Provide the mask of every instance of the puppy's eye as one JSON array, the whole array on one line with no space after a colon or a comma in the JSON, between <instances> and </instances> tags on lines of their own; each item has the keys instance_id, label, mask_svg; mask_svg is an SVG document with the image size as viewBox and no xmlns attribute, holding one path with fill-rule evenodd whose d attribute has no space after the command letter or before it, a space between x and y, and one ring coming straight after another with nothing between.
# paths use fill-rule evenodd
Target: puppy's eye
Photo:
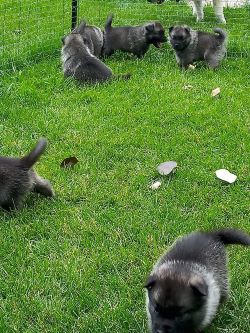
<instances>
[{"instance_id":1,"label":"puppy's eye","mask_svg":"<svg viewBox=\"0 0 250 333\"><path fill-rule=\"evenodd\" d=\"M154 310L156 313L160 313L161 310L159 305L156 304L154 308Z\"/></svg>"}]
</instances>

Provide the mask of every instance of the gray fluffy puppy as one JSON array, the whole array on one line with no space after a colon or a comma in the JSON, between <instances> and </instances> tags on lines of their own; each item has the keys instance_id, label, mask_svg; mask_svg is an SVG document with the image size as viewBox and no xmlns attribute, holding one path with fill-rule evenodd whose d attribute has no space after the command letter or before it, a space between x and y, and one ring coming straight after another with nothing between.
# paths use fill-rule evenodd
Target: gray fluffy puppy
<instances>
[{"instance_id":1,"label":"gray fluffy puppy","mask_svg":"<svg viewBox=\"0 0 250 333\"><path fill-rule=\"evenodd\" d=\"M82 37L85 43L88 47L91 53L97 57L99 57L102 55L103 43L103 33L101 29L99 27L87 25L86 21L82 21L79 26L75 28L73 32L75 33L79 33Z\"/></svg>"},{"instance_id":2,"label":"gray fluffy puppy","mask_svg":"<svg viewBox=\"0 0 250 333\"><path fill-rule=\"evenodd\" d=\"M184 25L185 26L177 26L169 28L169 36L170 42L175 52L177 61L182 69L187 69L189 65L198 60L205 60L208 64L210 68L214 69L218 67L220 62L224 57L226 53L226 42L227 36L223 29L217 28L213 29L216 34L192 30L190 27Z\"/></svg>"},{"instance_id":3,"label":"gray fluffy puppy","mask_svg":"<svg viewBox=\"0 0 250 333\"><path fill-rule=\"evenodd\" d=\"M61 57L63 67L64 77L72 77L81 83L101 83L108 80L112 79L121 78L126 80L130 78L131 74L118 75L114 75L109 67L108 67L100 60L91 53L80 34L76 33L72 33L62 38L63 48L62 46Z\"/></svg>"},{"instance_id":4,"label":"gray fluffy puppy","mask_svg":"<svg viewBox=\"0 0 250 333\"><path fill-rule=\"evenodd\" d=\"M146 284L146 304L150 329L152 333L198 333L211 323L216 313L221 302L227 298L229 293L229 288L227 266L227 258L225 249L225 245L232 244L238 244L250 246L250 236L239 230L231 229L226 229L210 232L195 232L187 235L177 241L170 250L161 257L154 267Z\"/></svg>"},{"instance_id":5,"label":"gray fluffy puppy","mask_svg":"<svg viewBox=\"0 0 250 333\"><path fill-rule=\"evenodd\" d=\"M61 60L62 60L64 76L67 77L72 77L80 82L85 83L92 83L103 82L108 80L112 78L112 72L110 68L92 54L80 34L72 33L62 38L63 45L61 54Z\"/></svg>"},{"instance_id":6,"label":"gray fluffy puppy","mask_svg":"<svg viewBox=\"0 0 250 333\"><path fill-rule=\"evenodd\" d=\"M42 138L39 141L33 150L29 154L22 158L0 157L0 205L3 209L7 210L11 210L19 207L25 195L32 191L37 192L45 196L50 197L54 196L54 193L49 181L42 178L32 169L32 167L43 153L47 145L47 140Z\"/></svg>"},{"instance_id":7,"label":"gray fluffy puppy","mask_svg":"<svg viewBox=\"0 0 250 333\"><path fill-rule=\"evenodd\" d=\"M162 43L166 42L167 40L163 26L158 22L153 22L145 24L141 26L134 26L112 27L113 15L110 15L107 19L104 32L104 48L103 52L104 56L109 56L113 54L116 50L120 50L125 52L132 53L139 58L143 57L148 50L151 44L158 48L160 47Z\"/></svg>"}]
</instances>

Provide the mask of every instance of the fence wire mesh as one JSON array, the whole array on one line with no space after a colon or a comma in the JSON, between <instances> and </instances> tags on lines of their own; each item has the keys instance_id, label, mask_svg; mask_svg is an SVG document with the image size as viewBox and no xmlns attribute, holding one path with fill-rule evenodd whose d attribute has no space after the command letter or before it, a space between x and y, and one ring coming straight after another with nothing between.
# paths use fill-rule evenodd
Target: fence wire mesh
<instances>
[{"instance_id":1,"label":"fence wire mesh","mask_svg":"<svg viewBox=\"0 0 250 333\"><path fill-rule=\"evenodd\" d=\"M111 13L115 14L114 25L135 25L150 21L156 20L160 21L167 28L175 24L188 24L193 28L207 31L211 31L214 27L220 26L216 20L213 8L210 0L203 0L204 4L205 18L203 22L197 23L195 18L192 14L192 10L189 0L181 0L177 2L174 0L168 0L159 5L150 3L146 0L80 0L76 1L68 0L2 0L0 3L0 68L10 67L14 67L32 58L37 60L42 56L60 50L61 37L70 31L72 26L72 15L79 14L75 17L77 24L82 19L86 19L88 23L95 25L103 28L107 15ZM224 28L228 33L229 37L228 56L248 56L249 51L250 4L249 0L221 0L224 7L224 12L227 23ZM77 4L77 11L72 10L72 2L74 6Z\"/></svg>"}]
</instances>

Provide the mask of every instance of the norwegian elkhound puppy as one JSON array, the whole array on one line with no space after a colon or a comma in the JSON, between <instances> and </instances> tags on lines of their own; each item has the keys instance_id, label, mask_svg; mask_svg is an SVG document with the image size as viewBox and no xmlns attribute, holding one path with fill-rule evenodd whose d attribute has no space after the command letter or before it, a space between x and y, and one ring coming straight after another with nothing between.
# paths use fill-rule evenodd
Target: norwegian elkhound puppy
<instances>
[{"instance_id":1,"label":"norwegian elkhound puppy","mask_svg":"<svg viewBox=\"0 0 250 333\"><path fill-rule=\"evenodd\" d=\"M135 55L139 58L143 57L148 50L152 43L156 48L160 48L162 43L166 42L167 40L163 26L158 22L153 22L145 24L141 26L134 26L112 27L113 15L110 15L107 19L104 32L104 47L103 52L104 56L109 56L113 54L116 50L120 50L126 52L131 53Z\"/></svg>"},{"instance_id":2,"label":"norwegian elkhound puppy","mask_svg":"<svg viewBox=\"0 0 250 333\"><path fill-rule=\"evenodd\" d=\"M72 77L81 83L101 83L109 80L115 78L129 79L131 75L130 74L120 75L114 76L110 68L108 67L100 60L91 53L80 34L76 33L72 33L62 38L63 45L61 53L61 58L63 67L64 77Z\"/></svg>"},{"instance_id":3,"label":"norwegian elkhound puppy","mask_svg":"<svg viewBox=\"0 0 250 333\"><path fill-rule=\"evenodd\" d=\"M226 53L226 34L223 30L219 28L215 28L214 31L216 34L192 30L190 27L184 25L182 26L175 26L169 28L169 39L172 46L175 52L177 61L182 69L187 69L189 65L198 60L205 60L208 64L210 68L214 69L218 67L220 62L224 57Z\"/></svg>"},{"instance_id":4,"label":"norwegian elkhound puppy","mask_svg":"<svg viewBox=\"0 0 250 333\"><path fill-rule=\"evenodd\" d=\"M85 43L88 47L90 51L90 53L99 58L102 54L103 45L104 43L103 34L102 30L98 27L89 25L84 21L82 21L79 26L75 28L73 32L75 33L79 33L82 37L83 38Z\"/></svg>"},{"instance_id":5,"label":"norwegian elkhound puppy","mask_svg":"<svg viewBox=\"0 0 250 333\"><path fill-rule=\"evenodd\" d=\"M149 326L152 333L198 333L211 323L221 302L228 297L229 292L226 251L225 250L225 245L232 244L238 244L250 246L250 236L238 230L230 229L208 232L195 232L187 235L177 241L170 250L161 257L154 267L146 283L146 302Z\"/></svg>"},{"instance_id":6,"label":"norwegian elkhound puppy","mask_svg":"<svg viewBox=\"0 0 250 333\"><path fill-rule=\"evenodd\" d=\"M25 195L32 191L37 192L47 197L51 197L55 195L49 181L42 178L31 168L37 161L44 151L47 145L47 139L41 138L33 150L29 154L22 158L0 157L0 207L6 210L10 210L15 209L19 207Z\"/></svg>"}]
</instances>

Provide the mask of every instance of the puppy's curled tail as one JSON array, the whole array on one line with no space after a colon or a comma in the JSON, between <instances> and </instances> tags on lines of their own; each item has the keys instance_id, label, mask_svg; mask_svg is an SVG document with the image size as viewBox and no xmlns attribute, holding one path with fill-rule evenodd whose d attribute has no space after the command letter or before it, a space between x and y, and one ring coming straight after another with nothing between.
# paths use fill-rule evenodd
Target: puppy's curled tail
<instances>
[{"instance_id":1,"label":"puppy's curled tail","mask_svg":"<svg viewBox=\"0 0 250 333\"><path fill-rule=\"evenodd\" d=\"M243 245L246 246L250 246L250 235L247 234L240 230L234 229L223 229L219 230L208 233L209 234L214 238L218 240L224 244L224 245L237 244Z\"/></svg>"},{"instance_id":2,"label":"puppy's curled tail","mask_svg":"<svg viewBox=\"0 0 250 333\"><path fill-rule=\"evenodd\" d=\"M38 142L37 144L30 153L20 159L21 166L24 168L30 169L38 160L45 150L47 146L47 141L45 138L41 138Z\"/></svg>"},{"instance_id":3,"label":"puppy's curled tail","mask_svg":"<svg viewBox=\"0 0 250 333\"><path fill-rule=\"evenodd\" d=\"M112 14L110 14L107 19L105 25L105 30L110 30L112 27L112 23L114 15Z\"/></svg>"},{"instance_id":4,"label":"puppy's curled tail","mask_svg":"<svg viewBox=\"0 0 250 333\"><path fill-rule=\"evenodd\" d=\"M227 35L225 31L223 29L219 28L215 28L213 31L219 35L217 37L223 42L227 39Z\"/></svg>"},{"instance_id":5,"label":"puppy's curled tail","mask_svg":"<svg viewBox=\"0 0 250 333\"><path fill-rule=\"evenodd\" d=\"M132 74L128 73L127 74L123 74L115 75L114 78L120 80L129 80L131 78Z\"/></svg>"}]
</instances>

